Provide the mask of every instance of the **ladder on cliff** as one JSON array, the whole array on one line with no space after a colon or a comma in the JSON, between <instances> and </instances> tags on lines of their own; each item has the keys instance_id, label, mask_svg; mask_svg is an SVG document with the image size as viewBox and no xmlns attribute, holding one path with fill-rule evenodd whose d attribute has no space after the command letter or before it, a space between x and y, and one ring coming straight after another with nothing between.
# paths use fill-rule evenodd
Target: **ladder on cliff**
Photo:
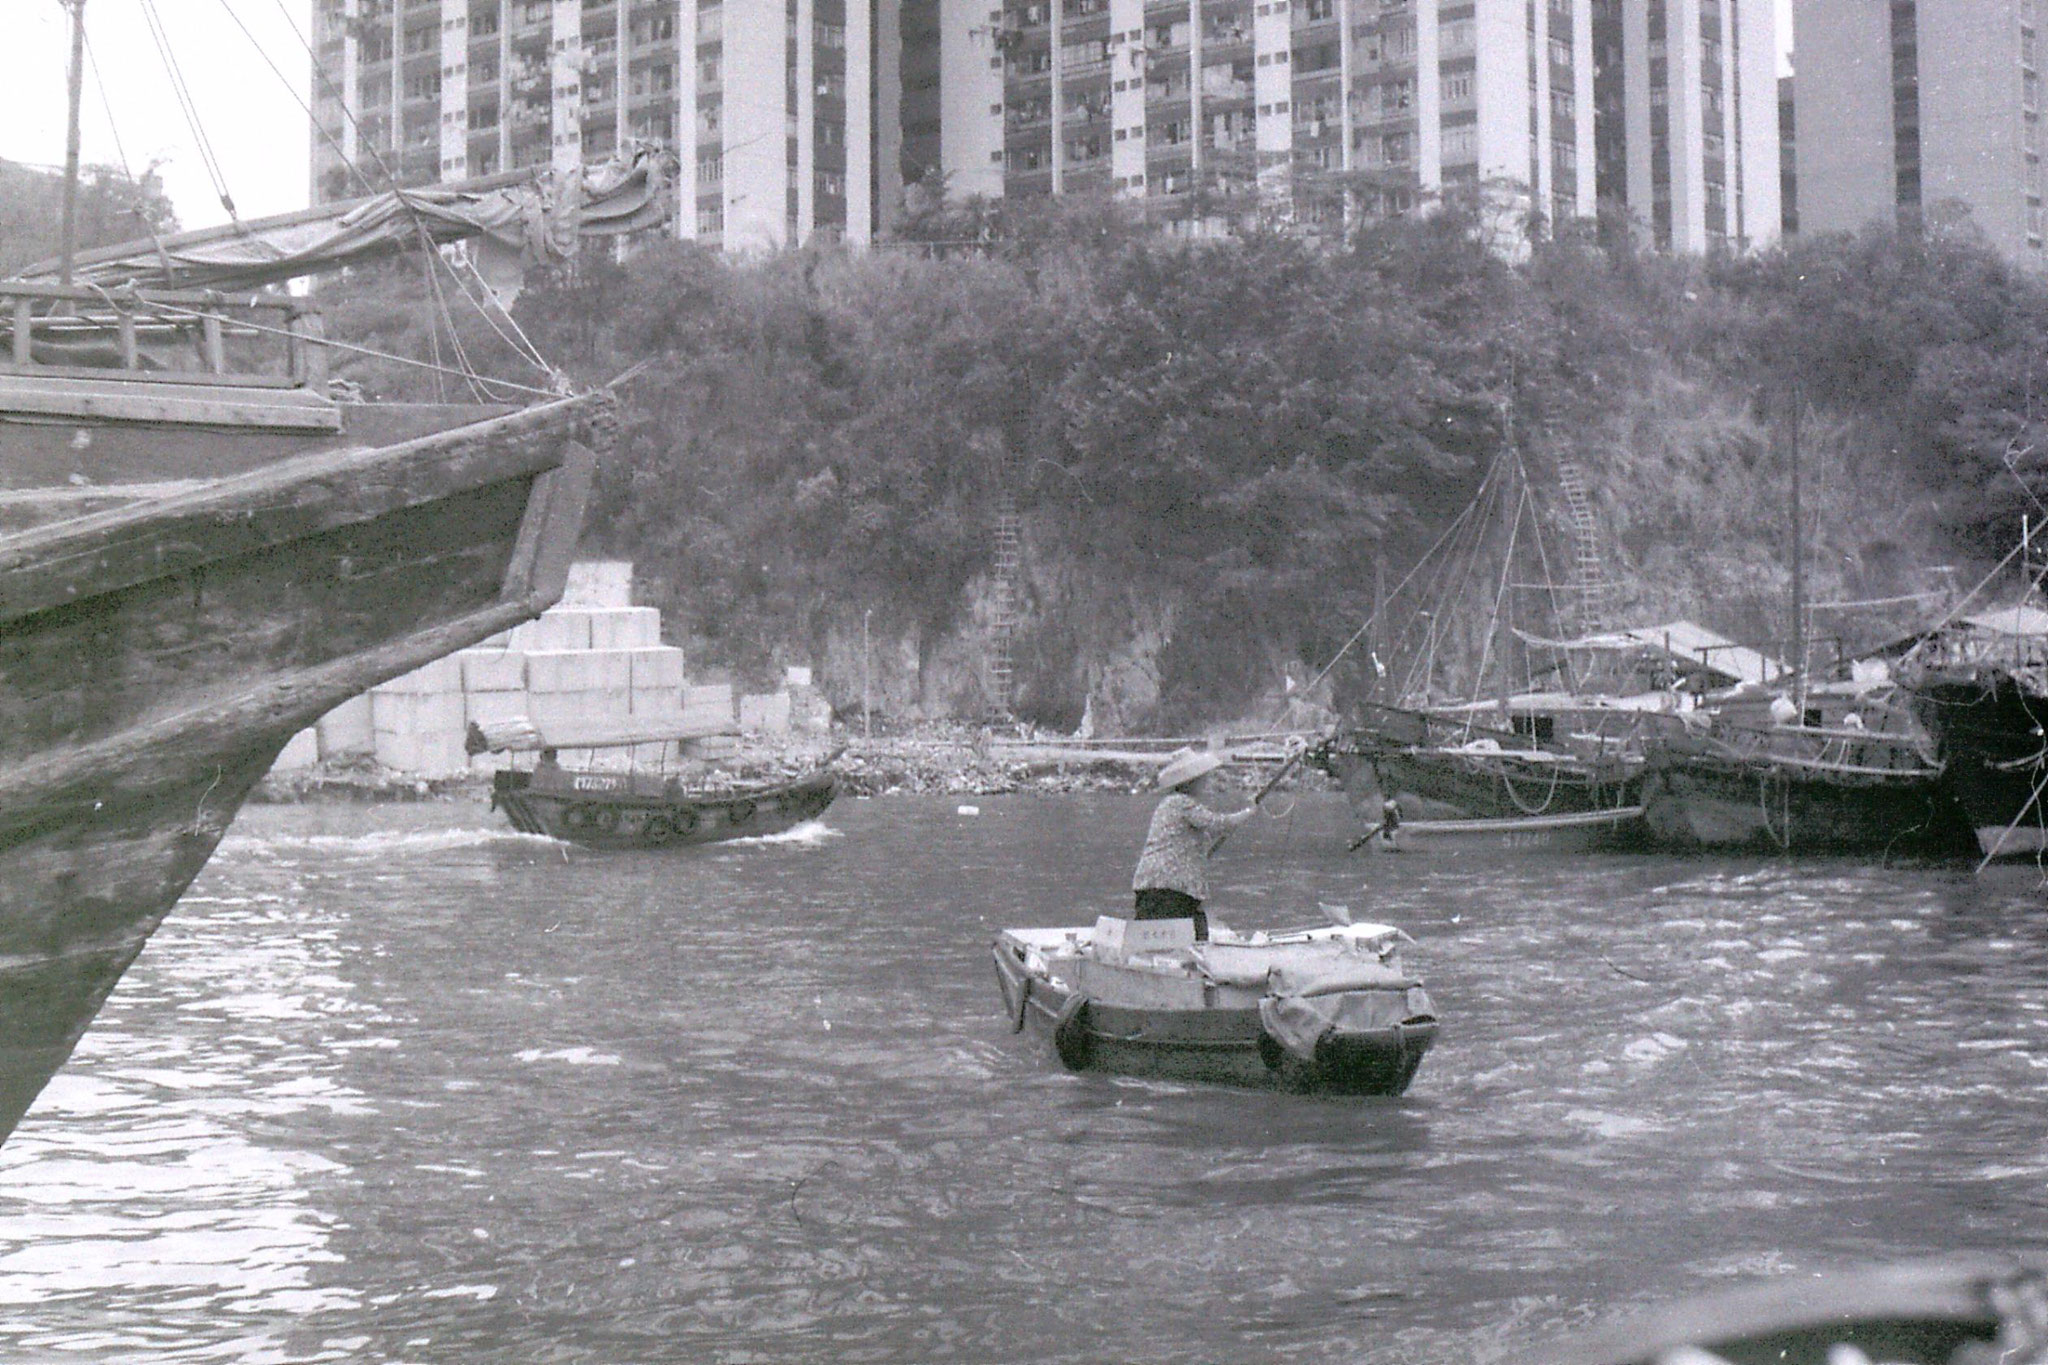
<instances>
[{"instance_id":1,"label":"ladder on cliff","mask_svg":"<svg viewBox=\"0 0 2048 1365\"><path fill-rule=\"evenodd\" d=\"M1600 633L1611 627L1616 590L1608 574L1602 552L1598 522L1582 472L1576 463L1566 460L1558 462L1558 477L1572 540L1568 600L1574 633L1582 635Z\"/></svg>"},{"instance_id":2,"label":"ladder on cliff","mask_svg":"<svg viewBox=\"0 0 2048 1365\"><path fill-rule=\"evenodd\" d=\"M990 608L988 655L989 694L992 710L1007 721L1012 715L1013 643L1019 621L1019 579L1021 560L1021 521L1009 476L1009 462L1005 459L993 532L993 579Z\"/></svg>"}]
</instances>

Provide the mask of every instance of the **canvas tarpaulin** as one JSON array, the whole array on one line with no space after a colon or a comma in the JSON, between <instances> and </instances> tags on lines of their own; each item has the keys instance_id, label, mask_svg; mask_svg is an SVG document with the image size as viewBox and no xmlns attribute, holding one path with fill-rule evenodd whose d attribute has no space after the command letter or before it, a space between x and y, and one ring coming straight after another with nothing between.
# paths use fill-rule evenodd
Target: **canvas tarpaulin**
<instances>
[{"instance_id":1,"label":"canvas tarpaulin","mask_svg":"<svg viewBox=\"0 0 2048 1365\"><path fill-rule=\"evenodd\" d=\"M479 268L495 287L515 286L519 271L568 259L582 237L618 235L660 225L673 210L676 172L672 156L663 150L642 147L606 163L493 179L471 187L443 186L405 189L291 214L139 241L83 253L73 260L73 281L108 288L130 285L148 288L247 290L417 249L423 234L437 246L465 240L474 243ZM30 267L17 278L33 282L55 282L61 265L53 259Z\"/></svg>"}]
</instances>

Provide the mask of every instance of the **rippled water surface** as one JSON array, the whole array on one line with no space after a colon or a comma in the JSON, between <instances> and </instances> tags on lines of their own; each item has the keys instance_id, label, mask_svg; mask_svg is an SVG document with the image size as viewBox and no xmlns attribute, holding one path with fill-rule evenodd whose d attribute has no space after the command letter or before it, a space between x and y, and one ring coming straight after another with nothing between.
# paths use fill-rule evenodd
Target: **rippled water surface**
<instances>
[{"instance_id":1,"label":"rippled water surface","mask_svg":"<svg viewBox=\"0 0 2048 1365\"><path fill-rule=\"evenodd\" d=\"M707 850L604 857L509 833L480 805L251 808L123 983L68 1067L0 1153L0 1357L8 1360L721 1362L1484 1361L1606 1311L1744 1278L1965 1248L2048 1250L2048 891L2034 869L1875 869L1859 863L1343 854L1345 814L1329 799L1247 826L1217 859L1212 910L1243 928L1303 923L1320 899L1405 926L1446 1025L1407 1098L1339 1102L1073 1076L1003 1020L987 950L996 927L1083 922L1121 902L1149 806L1142 798L1010 798L847 801L789 837Z\"/></svg>"}]
</instances>

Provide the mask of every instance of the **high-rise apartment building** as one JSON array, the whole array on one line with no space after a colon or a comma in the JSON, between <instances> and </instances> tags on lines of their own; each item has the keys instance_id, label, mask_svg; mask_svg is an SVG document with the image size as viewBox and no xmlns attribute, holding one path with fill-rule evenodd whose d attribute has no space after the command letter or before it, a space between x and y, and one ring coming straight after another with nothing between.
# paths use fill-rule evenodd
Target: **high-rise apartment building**
<instances>
[{"instance_id":1,"label":"high-rise apartment building","mask_svg":"<svg viewBox=\"0 0 2048 1365\"><path fill-rule=\"evenodd\" d=\"M683 169L676 233L731 248L766 248L824 238L865 242L872 232L870 4L858 0L314 0L313 200L344 198L390 176L407 185L459 180L535 165L567 166L608 156L629 138L662 143L677 149Z\"/></svg>"},{"instance_id":2,"label":"high-rise apartment building","mask_svg":"<svg viewBox=\"0 0 2048 1365\"><path fill-rule=\"evenodd\" d=\"M937 168L951 196L1102 193L1142 201L1168 219L1221 224L1260 214L1331 221L1353 212L1397 211L1463 186L1487 186L1511 203L1561 218L1590 214L1594 200L1591 0L902 0L898 104L900 122L884 122L884 177L913 181Z\"/></svg>"},{"instance_id":3,"label":"high-rise apartment building","mask_svg":"<svg viewBox=\"0 0 2048 1365\"><path fill-rule=\"evenodd\" d=\"M1626 206L1660 248L1685 252L1758 249L1777 242L1782 229L1775 0L1594 0L1600 197Z\"/></svg>"},{"instance_id":4,"label":"high-rise apartment building","mask_svg":"<svg viewBox=\"0 0 2048 1365\"><path fill-rule=\"evenodd\" d=\"M1799 220L1802 233L1855 230L1873 219L1895 219L1909 226L1965 209L1990 243L2010 258L2035 266L2048 265L2044 249L2038 0L1796 0L1794 55L1799 127Z\"/></svg>"}]
</instances>

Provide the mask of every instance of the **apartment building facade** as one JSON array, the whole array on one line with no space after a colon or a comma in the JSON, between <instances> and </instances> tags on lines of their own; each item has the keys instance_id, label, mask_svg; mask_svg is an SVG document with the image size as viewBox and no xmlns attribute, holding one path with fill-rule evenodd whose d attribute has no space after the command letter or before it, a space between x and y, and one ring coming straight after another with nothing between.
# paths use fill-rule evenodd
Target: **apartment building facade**
<instances>
[{"instance_id":1,"label":"apartment building facade","mask_svg":"<svg viewBox=\"0 0 2048 1365\"><path fill-rule=\"evenodd\" d=\"M1795 0L1795 83L1799 124L1799 223L1801 232L1853 231L1876 219L1912 226L1963 214L2008 258L2039 269L2048 264L2044 233L2038 0Z\"/></svg>"},{"instance_id":2,"label":"apartment building facade","mask_svg":"<svg viewBox=\"0 0 2048 1365\"><path fill-rule=\"evenodd\" d=\"M1600 151L1598 174L1600 197L1625 205L1659 248L1689 252L1762 249L1780 240L1782 193L1774 0L1593 0Z\"/></svg>"},{"instance_id":3,"label":"apartment building facade","mask_svg":"<svg viewBox=\"0 0 2048 1365\"><path fill-rule=\"evenodd\" d=\"M313 202L347 198L391 177L408 186L462 180L533 166L567 167L608 156L631 138L676 148L683 166L676 234L732 249L769 249L816 240L867 241L872 233L870 6L862 0L314 0Z\"/></svg>"},{"instance_id":4,"label":"apartment building facade","mask_svg":"<svg viewBox=\"0 0 2048 1365\"><path fill-rule=\"evenodd\" d=\"M1222 227L1258 214L1298 222L1402 210L1463 187L1486 187L1518 208L1568 218L1593 212L1592 0L985 0L903 0L900 158L904 182L939 170L950 195L1018 196L1093 193L1141 201L1167 219Z\"/></svg>"}]
</instances>

